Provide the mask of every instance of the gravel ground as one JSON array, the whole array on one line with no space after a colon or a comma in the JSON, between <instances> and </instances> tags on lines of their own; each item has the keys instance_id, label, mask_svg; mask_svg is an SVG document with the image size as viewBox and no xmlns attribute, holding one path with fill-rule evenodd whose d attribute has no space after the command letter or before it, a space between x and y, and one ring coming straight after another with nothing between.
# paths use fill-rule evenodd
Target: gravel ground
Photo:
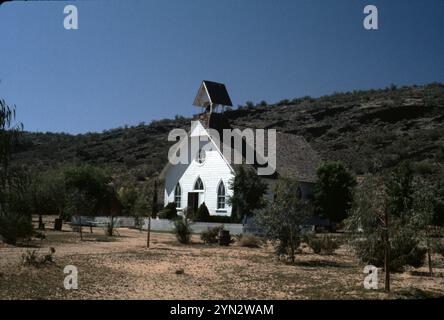
<instances>
[{"instance_id":1,"label":"gravel ground","mask_svg":"<svg viewBox=\"0 0 444 320\"><path fill-rule=\"evenodd\" d=\"M79 235L67 229L60 232L46 231L46 240L34 240L25 247L15 247L0 243L0 299L371 299L437 297L444 297L444 260L434 255L436 277L417 275L428 270L424 267L392 275L392 294L388 295L381 290L365 290L362 283L364 278L363 269L349 248L344 245L332 256L315 255L306 247L297 257L294 265L276 259L271 246L267 244L260 248L245 248L234 245L224 247L205 245L194 234L191 245L180 245L171 233L151 233L151 248L146 249L146 233L129 229L118 229L119 235L112 238L105 236L102 229L94 228L92 235L85 227L84 241L80 241ZM55 249L54 262L37 266L24 266L21 262L22 253L35 249L40 256L46 254L51 246ZM66 290L63 285L64 275L63 270L66 265L75 265L78 269L78 290ZM380 274L380 287L384 276Z\"/></svg>"}]
</instances>

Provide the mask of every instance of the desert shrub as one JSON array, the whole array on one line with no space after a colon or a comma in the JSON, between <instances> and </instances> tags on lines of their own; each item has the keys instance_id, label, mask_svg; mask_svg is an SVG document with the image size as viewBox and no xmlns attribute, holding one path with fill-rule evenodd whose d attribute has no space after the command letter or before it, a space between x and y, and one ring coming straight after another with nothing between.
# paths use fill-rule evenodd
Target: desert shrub
<instances>
[{"instance_id":1,"label":"desert shrub","mask_svg":"<svg viewBox=\"0 0 444 320\"><path fill-rule=\"evenodd\" d=\"M45 233L44 233L40 231L34 231L34 237L35 237L39 239L46 239L46 237Z\"/></svg>"},{"instance_id":2,"label":"desert shrub","mask_svg":"<svg viewBox=\"0 0 444 320\"><path fill-rule=\"evenodd\" d=\"M419 161L412 164L412 169L415 173L422 174L433 174L435 170L436 165L430 160L426 159L426 160Z\"/></svg>"},{"instance_id":3,"label":"desert shrub","mask_svg":"<svg viewBox=\"0 0 444 320\"><path fill-rule=\"evenodd\" d=\"M105 227L105 234L108 236L112 237L114 235L115 231L115 223L113 218L111 218L110 222L107 223Z\"/></svg>"},{"instance_id":4,"label":"desert shrub","mask_svg":"<svg viewBox=\"0 0 444 320\"><path fill-rule=\"evenodd\" d=\"M26 252L22 254L22 264L27 266L30 265L34 266L38 264L38 255L36 250L27 250Z\"/></svg>"},{"instance_id":5,"label":"desert shrub","mask_svg":"<svg viewBox=\"0 0 444 320\"><path fill-rule=\"evenodd\" d=\"M275 201L269 203L267 207L257 212L255 216L255 224L260 228L264 230L264 234L266 238L272 241L275 246L276 253L279 257L284 256L290 258L294 263L297 248L299 247L301 240L301 234L299 226L305 222L312 215L312 209L308 201L300 198L295 190L299 189L299 182L284 177L280 177L275 185Z\"/></svg>"},{"instance_id":6,"label":"desert shrub","mask_svg":"<svg viewBox=\"0 0 444 320\"><path fill-rule=\"evenodd\" d=\"M27 215L23 215L14 213L7 213L0 216L0 235L5 243L12 244L16 244L17 240L29 237L33 234L33 232L31 216Z\"/></svg>"},{"instance_id":7,"label":"desert shrub","mask_svg":"<svg viewBox=\"0 0 444 320\"><path fill-rule=\"evenodd\" d=\"M242 247L256 248L260 247L261 241L260 239L253 234L249 233L242 233L239 237L238 244Z\"/></svg>"},{"instance_id":8,"label":"desert shrub","mask_svg":"<svg viewBox=\"0 0 444 320\"><path fill-rule=\"evenodd\" d=\"M176 206L177 205L173 202L169 202L171 203L168 203L166 207L165 207L159 212L159 216L161 219L165 219L174 220L178 218Z\"/></svg>"},{"instance_id":9,"label":"desert shrub","mask_svg":"<svg viewBox=\"0 0 444 320\"><path fill-rule=\"evenodd\" d=\"M319 237L313 236L309 236L308 239L307 243L313 251L314 253L319 254L331 255L338 249L340 245L338 241L334 238L329 236L323 236Z\"/></svg>"},{"instance_id":10,"label":"desert shrub","mask_svg":"<svg viewBox=\"0 0 444 320\"><path fill-rule=\"evenodd\" d=\"M215 216L210 216L208 222L219 223L233 223L233 219L229 216L213 215Z\"/></svg>"},{"instance_id":11,"label":"desert shrub","mask_svg":"<svg viewBox=\"0 0 444 320\"><path fill-rule=\"evenodd\" d=\"M433 246L432 250L437 253L443 256L444 258L444 242L440 241L436 241Z\"/></svg>"},{"instance_id":12,"label":"desert shrub","mask_svg":"<svg viewBox=\"0 0 444 320\"><path fill-rule=\"evenodd\" d=\"M22 264L25 266L31 266L38 267L43 265L47 263L51 263L55 261L54 260L53 256L55 252L55 248L51 247L48 253L42 256L38 254L37 250L28 250L24 253L22 255Z\"/></svg>"},{"instance_id":13,"label":"desert shrub","mask_svg":"<svg viewBox=\"0 0 444 320\"><path fill-rule=\"evenodd\" d=\"M194 217L193 218L194 221L205 222L209 222L210 220L210 213L204 201L199 207Z\"/></svg>"},{"instance_id":14,"label":"desert shrub","mask_svg":"<svg viewBox=\"0 0 444 320\"><path fill-rule=\"evenodd\" d=\"M190 242L191 236L191 230L189 220L185 218L181 218L183 219L176 219L174 222L174 232L178 241L183 244L187 244Z\"/></svg>"},{"instance_id":15,"label":"desert shrub","mask_svg":"<svg viewBox=\"0 0 444 320\"><path fill-rule=\"evenodd\" d=\"M402 271L404 266L419 267L423 265L426 253L426 248L420 247L419 242L416 237L414 237L411 231L404 231L399 234L391 238L390 245L391 243L390 252L390 270L396 272ZM384 246L382 241L373 241L377 239L370 238L357 240L354 247L359 258L365 263L372 264L378 267L383 267L384 263Z\"/></svg>"},{"instance_id":16,"label":"desert shrub","mask_svg":"<svg viewBox=\"0 0 444 320\"><path fill-rule=\"evenodd\" d=\"M215 227L209 229L201 233L200 237L203 242L207 244L217 243L218 242L219 232L224 229L224 226L223 225Z\"/></svg>"}]
</instances>

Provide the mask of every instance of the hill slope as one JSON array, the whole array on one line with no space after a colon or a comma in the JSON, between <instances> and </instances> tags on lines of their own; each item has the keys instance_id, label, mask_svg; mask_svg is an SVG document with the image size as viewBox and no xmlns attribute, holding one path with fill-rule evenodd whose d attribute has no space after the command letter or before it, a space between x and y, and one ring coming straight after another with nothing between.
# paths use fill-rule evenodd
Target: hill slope
<instances>
[{"instance_id":1,"label":"hill slope","mask_svg":"<svg viewBox=\"0 0 444 320\"><path fill-rule=\"evenodd\" d=\"M437 172L444 162L444 84L432 84L425 86L393 87L379 90L359 91L334 94L315 99L306 97L290 101L285 100L271 106L263 102L257 105L250 104L224 113L232 125L259 128L274 128L280 131L304 136L324 160L342 160L358 174L391 168L404 159L414 160L417 171L425 174ZM154 121L149 125L141 124L137 126L113 129L99 133L76 135L53 133L25 133L13 157L14 163L28 165L39 170L44 170L64 164L85 162L108 167L119 177L126 181L143 181L159 172L167 160L167 154L170 144L167 140L168 132L175 127L188 128L190 119L178 117L173 120Z\"/></svg>"}]
</instances>

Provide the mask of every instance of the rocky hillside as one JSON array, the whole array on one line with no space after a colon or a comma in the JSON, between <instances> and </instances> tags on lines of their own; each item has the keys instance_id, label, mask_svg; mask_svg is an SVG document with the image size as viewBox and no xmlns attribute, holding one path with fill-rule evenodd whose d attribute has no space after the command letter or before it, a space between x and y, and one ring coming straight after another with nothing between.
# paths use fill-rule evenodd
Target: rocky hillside
<instances>
[{"instance_id":1,"label":"rocky hillside","mask_svg":"<svg viewBox=\"0 0 444 320\"><path fill-rule=\"evenodd\" d=\"M405 159L414 160L414 167L419 173L433 175L440 170L444 162L444 84L431 84L426 86L391 87L386 89L340 93L317 98L306 97L290 100L284 100L276 104L268 104L264 101L258 104L249 103L234 110L226 111L225 115L233 125L260 128L274 128L280 131L304 136L324 160L342 160L358 174L388 169ZM169 146L167 135L170 130L177 127L188 128L190 119L177 117L173 120L153 121L150 125L141 124L137 126L113 129L104 132L75 135L52 133L25 133L13 157L14 163L28 165L39 170L44 170L68 163L86 162L110 168L116 176L126 181L142 181L158 173L165 163Z\"/></svg>"}]
</instances>

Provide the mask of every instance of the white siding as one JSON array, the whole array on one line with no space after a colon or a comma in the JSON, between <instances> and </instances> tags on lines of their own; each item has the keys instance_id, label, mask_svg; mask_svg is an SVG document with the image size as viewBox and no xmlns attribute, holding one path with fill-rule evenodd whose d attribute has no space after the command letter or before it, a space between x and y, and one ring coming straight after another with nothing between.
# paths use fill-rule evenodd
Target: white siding
<instances>
[{"instance_id":1,"label":"white siding","mask_svg":"<svg viewBox=\"0 0 444 320\"><path fill-rule=\"evenodd\" d=\"M229 182L234 176L230 167L225 161L222 155L213 147L211 151L207 151L205 161L201 164L195 161L195 155L188 165L180 164L170 166L165 175L165 206L169 202L174 202L174 192L177 182L181 184L182 191L181 208L187 208L188 192L194 192L194 184L199 176L204 184L204 192L200 193L199 198L199 205L204 202L208 208L211 215L223 215L227 216L231 215L231 208L227 203L225 210L217 210L217 190L220 180L225 184L226 196L232 195L232 190L229 189ZM202 145L211 142L203 142Z\"/></svg>"}]
</instances>

